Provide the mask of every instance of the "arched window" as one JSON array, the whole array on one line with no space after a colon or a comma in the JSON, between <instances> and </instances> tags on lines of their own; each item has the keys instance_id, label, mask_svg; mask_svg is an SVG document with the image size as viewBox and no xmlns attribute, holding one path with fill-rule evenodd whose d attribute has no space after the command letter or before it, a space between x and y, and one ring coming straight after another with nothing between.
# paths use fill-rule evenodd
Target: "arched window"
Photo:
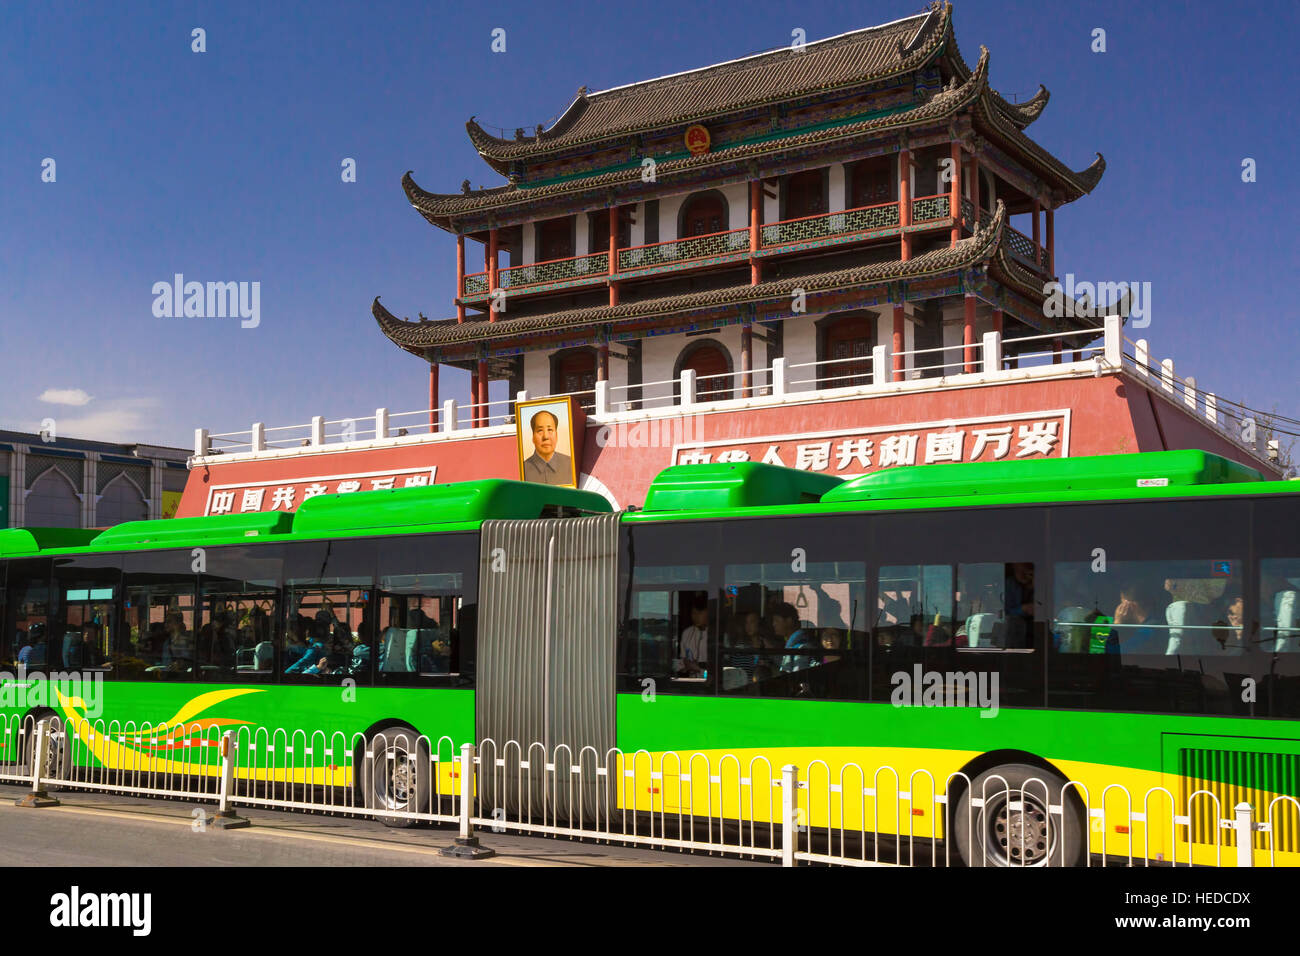
<instances>
[{"instance_id":1,"label":"arched window","mask_svg":"<svg viewBox=\"0 0 1300 956\"><path fill-rule=\"evenodd\" d=\"M595 350L589 347L578 347L559 351L551 356L551 394L564 394L594 391L596 379L596 364L597 358ZM590 412L594 408L594 395L583 395L582 406Z\"/></svg>"},{"instance_id":2,"label":"arched window","mask_svg":"<svg viewBox=\"0 0 1300 956\"><path fill-rule=\"evenodd\" d=\"M872 350L874 346L876 319L872 313L858 313L823 320L819 327L819 351L822 362L834 362L820 367L818 378L819 388L847 387L870 384Z\"/></svg>"},{"instance_id":3,"label":"arched window","mask_svg":"<svg viewBox=\"0 0 1300 956\"><path fill-rule=\"evenodd\" d=\"M111 526L127 521L144 520L148 518L148 509L140 490L131 479L124 475L118 475L105 487L96 509L96 524L102 526Z\"/></svg>"},{"instance_id":4,"label":"arched window","mask_svg":"<svg viewBox=\"0 0 1300 956\"><path fill-rule=\"evenodd\" d=\"M825 181L825 169L815 169L798 173L789 177L786 184L786 210L783 218L787 220L816 215L827 212L824 187Z\"/></svg>"},{"instance_id":5,"label":"arched window","mask_svg":"<svg viewBox=\"0 0 1300 956\"><path fill-rule=\"evenodd\" d=\"M27 494L25 525L36 527L81 527L81 505L80 498L70 480L56 468L51 467L36 478Z\"/></svg>"},{"instance_id":6,"label":"arched window","mask_svg":"<svg viewBox=\"0 0 1300 956\"><path fill-rule=\"evenodd\" d=\"M681 371L693 369L696 375L696 399L701 402L729 400L734 395L734 383L732 375L733 367L729 352L722 344L712 340L705 340L686 346L677 360L674 373L674 396L679 400Z\"/></svg>"},{"instance_id":7,"label":"arched window","mask_svg":"<svg viewBox=\"0 0 1300 956\"><path fill-rule=\"evenodd\" d=\"M892 157L882 156L863 160L849 167L849 187L848 208L857 208L891 202L897 198L897 179L895 163Z\"/></svg>"},{"instance_id":8,"label":"arched window","mask_svg":"<svg viewBox=\"0 0 1300 956\"><path fill-rule=\"evenodd\" d=\"M693 195L684 202L679 221L679 234L682 239L721 232L727 229L727 208L724 197L716 191L710 191Z\"/></svg>"}]
</instances>

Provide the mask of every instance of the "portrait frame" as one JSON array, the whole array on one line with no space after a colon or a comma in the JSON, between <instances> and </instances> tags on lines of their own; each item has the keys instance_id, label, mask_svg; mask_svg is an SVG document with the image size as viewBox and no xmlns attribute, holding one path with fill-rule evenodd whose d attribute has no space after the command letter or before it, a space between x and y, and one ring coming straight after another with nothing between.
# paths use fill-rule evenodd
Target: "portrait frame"
<instances>
[{"instance_id":1,"label":"portrait frame","mask_svg":"<svg viewBox=\"0 0 1300 956\"><path fill-rule=\"evenodd\" d=\"M529 478L528 461L538 452L533 440L533 421L535 416L545 411L556 418L556 440L553 455L565 455L569 459L567 482L544 482L559 487L578 488L578 459L581 449L578 430L585 427L580 406L575 408L576 402L572 396L538 398L516 403L515 410L517 463L519 480L539 484L537 477Z\"/></svg>"}]
</instances>

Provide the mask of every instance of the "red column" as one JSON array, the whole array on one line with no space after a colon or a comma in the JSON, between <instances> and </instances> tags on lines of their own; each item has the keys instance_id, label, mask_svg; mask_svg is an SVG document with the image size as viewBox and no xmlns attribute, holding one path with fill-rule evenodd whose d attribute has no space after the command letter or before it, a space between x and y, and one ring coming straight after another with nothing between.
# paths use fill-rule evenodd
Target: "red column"
<instances>
[{"instance_id":1,"label":"red column","mask_svg":"<svg viewBox=\"0 0 1300 956\"><path fill-rule=\"evenodd\" d=\"M760 246L760 229L762 218L762 206L763 200L760 180L750 181L750 219L751 285L758 285L761 281L761 269L759 261L755 256Z\"/></svg>"},{"instance_id":2,"label":"red column","mask_svg":"<svg viewBox=\"0 0 1300 956\"><path fill-rule=\"evenodd\" d=\"M488 250L488 282L490 294L495 292L498 287L498 229L494 227L490 230ZM495 310L489 309L489 315L490 321L495 321L497 314Z\"/></svg>"},{"instance_id":3,"label":"red column","mask_svg":"<svg viewBox=\"0 0 1300 956\"><path fill-rule=\"evenodd\" d=\"M478 424L484 426L488 425L488 413L487 406L489 391L489 385L488 364L486 359L481 358L478 362L477 384L478 394L476 401L479 407L477 414Z\"/></svg>"},{"instance_id":4,"label":"red column","mask_svg":"<svg viewBox=\"0 0 1300 956\"><path fill-rule=\"evenodd\" d=\"M1003 310L1000 308L994 308L992 314L993 331L1001 335L1003 331Z\"/></svg>"},{"instance_id":5,"label":"red column","mask_svg":"<svg viewBox=\"0 0 1300 956\"><path fill-rule=\"evenodd\" d=\"M953 222L950 232L950 245L955 246L960 239L961 195L961 189L962 169L960 143L956 140L951 142L952 181L950 185L950 216Z\"/></svg>"},{"instance_id":6,"label":"red column","mask_svg":"<svg viewBox=\"0 0 1300 956\"><path fill-rule=\"evenodd\" d=\"M1053 346L1053 364L1061 364L1062 358L1062 344L1060 339L1055 339L1052 344Z\"/></svg>"},{"instance_id":7,"label":"red column","mask_svg":"<svg viewBox=\"0 0 1300 956\"><path fill-rule=\"evenodd\" d=\"M1047 246L1046 250L1048 271L1052 276L1055 276L1054 260L1054 209L1048 208L1045 215L1046 221L1046 242Z\"/></svg>"},{"instance_id":8,"label":"red column","mask_svg":"<svg viewBox=\"0 0 1300 956\"><path fill-rule=\"evenodd\" d=\"M615 205L609 208L608 231L608 256L609 260L608 273L612 278L617 273L618 255L618 209ZM617 284L611 280L609 290L609 306L618 306L618 291Z\"/></svg>"},{"instance_id":9,"label":"red column","mask_svg":"<svg viewBox=\"0 0 1300 956\"><path fill-rule=\"evenodd\" d=\"M753 344L752 324L747 321L742 327L741 350L741 398L748 398L752 396Z\"/></svg>"},{"instance_id":10,"label":"red column","mask_svg":"<svg viewBox=\"0 0 1300 956\"><path fill-rule=\"evenodd\" d=\"M975 352L976 297L967 293L964 298L963 354L964 362L964 371L968 373L976 371Z\"/></svg>"},{"instance_id":11,"label":"red column","mask_svg":"<svg viewBox=\"0 0 1300 956\"><path fill-rule=\"evenodd\" d=\"M911 239L906 230L911 224L910 178L911 160L910 150L904 149L899 152L899 218L901 234L901 260L906 261L911 258Z\"/></svg>"},{"instance_id":12,"label":"red column","mask_svg":"<svg viewBox=\"0 0 1300 956\"><path fill-rule=\"evenodd\" d=\"M1032 238L1035 249L1035 262L1041 266L1040 243L1040 206L1039 201L1035 198L1033 215Z\"/></svg>"},{"instance_id":13,"label":"red column","mask_svg":"<svg viewBox=\"0 0 1300 956\"><path fill-rule=\"evenodd\" d=\"M439 406L439 375L440 365L436 362L431 362L429 376L429 419L430 431L436 431Z\"/></svg>"},{"instance_id":14,"label":"red column","mask_svg":"<svg viewBox=\"0 0 1300 956\"><path fill-rule=\"evenodd\" d=\"M904 325L904 306L900 303L893 306L893 318L892 351L893 355L892 376L893 381L902 381L904 377L904 359L902 354L905 342Z\"/></svg>"},{"instance_id":15,"label":"red column","mask_svg":"<svg viewBox=\"0 0 1300 956\"><path fill-rule=\"evenodd\" d=\"M464 235L457 233L457 278L455 299L457 308L457 323L463 323L465 319L465 308L460 300L464 293L465 261L465 254Z\"/></svg>"},{"instance_id":16,"label":"red column","mask_svg":"<svg viewBox=\"0 0 1300 956\"><path fill-rule=\"evenodd\" d=\"M478 384L478 366L475 366L470 372L471 376L470 389L470 398L469 402L471 406L477 404L479 391ZM478 410L473 408L469 419L470 427L476 427L478 420Z\"/></svg>"},{"instance_id":17,"label":"red column","mask_svg":"<svg viewBox=\"0 0 1300 956\"><path fill-rule=\"evenodd\" d=\"M970 164L971 200L973 212L972 232L978 224L980 217L980 181L978 157L972 153Z\"/></svg>"}]
</instances>

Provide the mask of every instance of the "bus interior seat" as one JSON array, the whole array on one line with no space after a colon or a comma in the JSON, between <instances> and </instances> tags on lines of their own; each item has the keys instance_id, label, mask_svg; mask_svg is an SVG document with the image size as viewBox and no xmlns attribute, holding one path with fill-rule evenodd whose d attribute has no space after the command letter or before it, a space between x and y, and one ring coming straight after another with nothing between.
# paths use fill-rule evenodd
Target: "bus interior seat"
<instances>
[{"instance_id":1,"label":"bus interior seat","mask_svg":"<svg viewBox=\"0 0 1300 956\"><path fill-rule=\"evenodd\" d=\"M742 668L730 666L724 666L722 674L722 682L723 690L733 690L744 686L749 683L748 677Z\"/></svg>"},{"instance_id":2,"label":"bus interior seat","mask_svg":"<svg viewBox=\"0 0 1300 956\"><path fill-rule=\"evenodd\" d=\"M1274 597L1274 608L1277 631L1274 652L1300 652L1300 631L1297 627L1297 612L1298 596L1295 590L1279 591Z\"/></svg>"},{"instance_id":3,"label":"bus interior seat","mask_svg":"<svg viewBox=\"0 0 1300 956\"><path fill-rule=\"evenodd\" d=\"M996 634L996 615L992 613L980 613L968 617L966 624L966 632L969 647L990 647L995 646L994 642Z\"/></svg>"},{"instance_id":4,"label":"bus interior seat","mask_svg":"<svg viewBox=\"0 0 1300 956\"><path fill-rule=\"evenodd\" d=\"M391 626L385 630L383 638L383 651L380 664L380 670L386 672L412 672L411 659L414 649L416 633L414 629L399 628Z\"/></svg>"},{"instance_id":5,"label":"bus interior seat","mask_svg":"<svg viewBox=\"0 0 1300 956\"><path fill-rule=\"evenodd\" d=\"M1165 655L1216 655L1222 650L1209 628L1205 606L1190 601L1175 601L1168 605L1165 611L1169 637Z\"/></svg>"}]
</instances>

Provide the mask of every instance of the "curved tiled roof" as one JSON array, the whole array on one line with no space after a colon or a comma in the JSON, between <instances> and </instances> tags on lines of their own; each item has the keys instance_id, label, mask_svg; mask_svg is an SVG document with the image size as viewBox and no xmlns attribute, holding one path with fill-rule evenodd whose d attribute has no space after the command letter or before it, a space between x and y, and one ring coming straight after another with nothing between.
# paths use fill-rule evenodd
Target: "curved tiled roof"
<instances>
[{"instance_id":1,"label":"curved tiled roof","mask_svg":"<svg viewBox=\"0 0 1300 956\"><path fill-rule=\"evenodd\" d=\"M1003 118L1022 130L1036 120L1043 112L1050 98L1050 92L1041 83L1035 95L1023 103L1014 104L1008 101L995 90L990 89L990 100ZM949 23L949 31L944 43L943 58L953 73L961 82L973 72L962 56L954 34Z\"/></svg>"},{"instance_id":2,"label":"curved tiled roof","mask_svg":"<svg viewBox=\"0 0 1300 956\"><path fill-rule=\"evenodd\" d=\"M776 153L815 143L826 143L948 118L976 102L987 87L988 51L982 48L980 61L964 83L936 94L927 101L908 111L847 124L832 131L819 130L807 132L776 141L735 146L695 156L661 162L656 165L656 178L659 184L676 175L770 153ZM621 185L641 182L642 169L638 167L614 171L587 178L531 188L522 188L513 184L457 194L442 194L425 191L416 184L409 170L403 177L402 184L409 201L431 223L447 229L452 217L499 208L548 196L597 191Z\"/></svg>"},{"instance_id":3,"label":"curved tiled roof","mask_svg":"<svg viewBox=\"0 0 1300 956\"><path fill-rule=\"evenodd\" d=\"M951 7L946 4L906 19L807 44L798 51L788 47L686 72L589 94L583 90L550 129L517 140L492 136L471 118L466 126L471 140L482 157L497 164L646 130L684 124L719 113L753 108L847 85L873 81L917 69L938 50L950 28Z\"/></svg>"},{"instance_id":4,"label":"curved tiled roof","mask_svg":"<svg viewBox=\"0 0 1300 956\"><path fill-rule=\"evenodd\" d=\"M993 218L973 234L954 245L935 250L906 261L894 260L752 285L747 284L626 303L614 306L598 306L490 322L486 320L457 323L453 320L419 323L396 318L375 298L371 312L385 335L401 348L419 355L423 349L513 337L520 335L598 324L615 324L713 306L741 305L788 297L798 288L810 293L903 280L913 280L958 271L990 261L1001 249L1007 215L1004 204L999 200Z\"/></svg>"}]
</instances>

